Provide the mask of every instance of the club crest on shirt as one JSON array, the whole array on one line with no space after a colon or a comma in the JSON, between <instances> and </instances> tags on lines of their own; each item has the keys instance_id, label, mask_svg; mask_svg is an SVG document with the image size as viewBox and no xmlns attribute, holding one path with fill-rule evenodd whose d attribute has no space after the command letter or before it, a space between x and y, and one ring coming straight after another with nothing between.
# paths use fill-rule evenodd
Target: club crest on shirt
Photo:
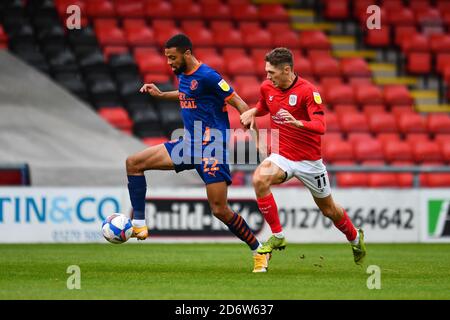
<instances>
[{"instance_id":1,"label":"club crest on shirt","mask_svg":"<svg viewBox=\"0 0 450 320\"><path fill-rule=\"evenodd\" d=\"M290 95L289 98L289 105L291 106L295 106L297 103L297 95Z\"/></svg>"},{"instance_id":2,"label":"club crest on shirt","mask_svg":"<svg viewBox=\"0 0 450 320\"><path fill-rule=\"evenodd\" d=\"M314 102L315 100L316 104L321 104L322 102L321 96L320 96L319 92L313 92Z\"/></svg>"},{"instance_id":3,"label":"club crest on shirt","mask_svg":"<svg viewBox=\"0 0 450 320\"><path fill-rule=\"evenodd\" d=\"M198 86L198 81L194 79L193 79L190 84L190 89L192 90L196 90Z\"/></svg>"},{"instance_id":4,"label":"club crest on shirt","mask_svg":"<svg viewBox=\"0 0 450 320\"><path fill-rule=\"evenodd\" d=\"M218 84L221 89L226 92L230 90L230 87L227 82L223 79L218 83Z\"/></svg>"}]
</instances>

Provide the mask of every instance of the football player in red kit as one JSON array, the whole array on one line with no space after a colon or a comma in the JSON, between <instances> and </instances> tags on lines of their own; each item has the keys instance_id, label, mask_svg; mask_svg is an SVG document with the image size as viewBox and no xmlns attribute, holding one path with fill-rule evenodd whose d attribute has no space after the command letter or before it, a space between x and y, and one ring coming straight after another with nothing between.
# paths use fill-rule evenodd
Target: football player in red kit
<instances>
[{"instance_id":1,"label":"football player in red kit","mask_svg":"<svg viewBox=\"0 0 450 320\"><path fill-rule=\"evenodd\" d=\"M327 172L322 160L321 151L321 137L325 132L324 110L319 92L312 84L294 73L292 52L285 48L276 48L267 54L265 58L266 64L267 80L262 83L260 90L261 95L256 107L245 112L241 116L242 125L249 125L255 117L270 113L272 130L278 130L279 150L272 148L271 153L258 167L254 173L253 182L259 208L272 231L272 235L257 252L263 254L270 253L274 249L282 249L286 248L286 242L279 219L277 205L270 189L271 185L280 184L294 177L302 181L306 187L310 190L315 202L325 216L331 219L336 227L344 234L351 245L355 263L362 264L366 253L363 230L355 228L345 210L332 199Z\"/></svg>"}]
</instances>

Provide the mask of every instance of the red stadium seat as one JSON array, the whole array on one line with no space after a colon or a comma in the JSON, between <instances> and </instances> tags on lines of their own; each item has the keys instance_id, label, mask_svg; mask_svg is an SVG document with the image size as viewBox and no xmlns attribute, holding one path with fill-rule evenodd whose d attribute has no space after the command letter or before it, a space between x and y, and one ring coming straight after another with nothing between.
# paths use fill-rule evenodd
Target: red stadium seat
<instances>
[{"instance_id":1,"label":"red stadium seat","mask_svg":"<svg viewBox=\"0 0 450 320\"><path fill-rule=\"evenodd\" d=\"M303 31L300 35L300 43L301 47L305 50L330 50L331 48L331 43L330 41L324 32L320 31Z\"/></svg>"},{"instance_id":2,"label":"red stadium seat","mask_svg":"<svg viewBox=\"0 0 450 320\"><path fill-rule=\"evenodd\" d=\"M443 22L443 18L441 14L437 9L433 8L428 8L423 10L417 11L415 13L416 24L423 26L421 27L428 26L436 26L436 25L440 26Z\"/></svg>"},{"instance_id":3,"label":"red stadium seat","mask_svg":"<svg viewBox=\"0 0 450 320\"><path fill-rule=\"evenodd\" d=\"M384 105L382 104L365 104L363 107L363 112L367 118L371 116L372 114L377 113L385 113L386 111L386 109Z\"/></svg>"},{"instance_id":4,"label":"red stadium seat","mask_svg":"<svg viewBox=\"0 0 450 320\"><path fill-rule=\"evenodd\" d=\"M444 71L447 66L450 66L450 53L440 53L436 54L436 64L435 71L440 74L443 75Z\"/></svg>"},{"instance_id":5,"label":"red stadium seat","mask_svg":"<svg viewBox=\"0 0 450 320\"><path fill-rule=\"evenodd\" d=\"M374 104L383 104L384 100L383 99L383 92L378 86L372 85L368 84L370 85L358 85L356 90L355 91L356 97L356 101L359 105Z\"/></svg>"},{"instance_id":6,"label":"red stadium seat","mask_svg":"<svg viewBox=\"0 0 450 320\"><path fill-rule=\"evenodd\" d=\"M358 113L358 109L356 105L352 104L338 104L333 107L334 112L336 113L338 117L343 117L349 114L353 114Z\"/></svg>"},{"instance_id":7,"label":"red stadium seat","mask_svg":"<svg viewBox=\"0 0 450 320\"><path fill-rule=\"evenodd\" d=\"M368 185L368 174L364 173L350 172L342 172L336 174L337 185L340 187L367 187Z\"/></svg>"},{"instance_id":8,"label":"red stadium seat","mask_svg":"<svg viewBox=\"0 0 450 320\"><path fill-rule=\"evenodd\" d=\"M311 64L309 60L303 57L301 57L294 60L294 71L298 73L303 78L312 76L313 72Z\"/></svg>"},{"instance_id":9,"label":"red stadium seat","mask_svg":"<svg viewBox=\"0 0 450 320\"><path fill-rule=\"evenodd\" d=\"M333 144L338 141L343 141L342 136L340 132L327 132L326 134L321 137L322 150L327 144Z\"/></svg>"},{"instance_id":10,"label":"red stadium seat","mask_svg":"<svg viewBox=\"0 0 450 320\"><path fill-rule=\"evenodd\" d=\"M145 4L144 12L145 16L154 19L159 19L172 18L173 16L173 8L170 2L163 1L151 2L147 1Z\"/></svg>"},{"instance_id":11,"label":"red stadium seat","mask_svg":"<svg viewBox=\"0 0 450 320\"><path fill-rule=\"evenodd\" d=\"M173 2L172 0L173 8L173 14L174 18L179 19L200 19L202 16L201 6L198 4L194 2L186 1L179 1Z\"/></svg>"},{"instance_id":12,"label":"red stadium seat","mask_svg":"<svg viewBox=\"0 0 450 320\"><path fill-rule=\"evenodd\" d=\"M427 119L427 123L428 131L432 133L450 133L450 118L448 114L444 113L440 114L429 114Z\"/></svg>"},{"instance_id":13,"label":"red stadium seat","mask_svg":"<svg viewBox=\"0 0 450 320\"><path fill-rule=\"evenodd\" d=\"M373 140L372 135L366 132L349 132L347 135L347 141L348 141L353 145L357 144L355 143L359 143L362 141Z\"/></svg>"},{"instance_id":14,"label":"red stadium seat","mask_svg":"<svg viewBox=\"0 0 450 320\"><path fill-rule=\"evenodd\" d=\"M425 161L437 162L442 161L442 157L439 146L437 143L430 141L415 141L411 143L413 151L414 160L418 163L427 162Z\"/></svg>"},{"instance_id":15,"label":"red stadium seat","mask_svg":"<svg viewBox=\"0 0 450 320\"><path fill-rule=\"evenodd\" d=\"M341 75L341 71L339 66L339 62L338 60L333 58L328 58L330 59L318 59L314 61L312 66L314 76L319 77L338 77Z\"/></svg>"},{"instance_id":16,"label":"red stadium seat","mask_svg":"<svg viewBox=\"0 0 450 320\"><path fill-rule=\"evenodd\" d=\"M385 145L387 142L392 141L400 141L400 137L399 134L395 133L380 133L376 135L376 139L382 143L382 145Z\"/></svg>"},{"instance_id":17,"label":"red stadium seat","mask_svg":"<svg viewBox=\"0 0 450 320\"><path fill-rule=\"evenodd\" d=\"M447 142L438 142L438 143L440 146L442 157L445 162L450 163L450 141L445 141Z\"/></svg>"},{"instance_id":18,"label":"red stadium seat","mask_svg":"<svg viewBox=\"0 0 450 320\"><path fill-rule=\"evenodd\" d=\"M213 29L213 33L215 41L215 45L218 47L239 47L239 48L243 46L243 39L242 35L240 31L232 27L228 29L224 28L218 28L214 29L214 24L212 24Z\"/></svg>"},{"instance_id":19,"label":"red stadium seat","mask_svg":"<svg viewBox=\"0 0 450 320\"><path fill-rule=\"evenodd\" d=\"M395 27L395 44L400 47L402 47L403 41L408 37L413 34L416 34L417 32L417 28L414 26L399 26Z\"/></svg>"},{"instance_id":20,"label":"red stadium seat","mask_svg":"<svg viewBox=\"0 0 450 320\"><path fill-rule=\"evenodd\" d=\"M411 144L414 144L415 142L422 141L428 142L430 140L429 135L428 133L409 133L405 135L405 141L406 141Z\"/></svg>"},{"instance_id":21,"label":"red stadium seat","mask_svg":"<svg viewBox=\"0 0 450 320\"><path fill-rule=\"evenodd\" d=\"M258 80L255 76L237 76L234 80L235 89L239 95L246 103L251 104L256 104L260 97L260 84Z\"/></svg>"},{"instance_id":22,"label":"red stadium seat","mask_svg":"<svg viewBox=\"0 0 450 320\"><path fill-rule=\"evenodd\" d=\"M431 54L426 52L412 52L408 54L407 58L407 62L406 69L409 73L417 75L425 75L429 74L432 70L431 59Z\"/></svg>"},{"instance_id":23,"label":"red stadium seat","mask_svg":"<svg viewBox=\"0 0 450 320\"><path fill-rule=\"evenodd\" d=\"M127 46L106 46L103 48L103 52L105 59L105 61L108 62L111 55L117 55L124 54L129 52L129 50Z\"/></svg>"},{"instance_id":24,"label":"red stadium seat","mask_svg":"<svg viewBox=\"0 0 450 320\"><path fill-rule=\"evenodd\" d=\"M151 73L166 74L170 74L170 70L166 63L166 59L154 48L137 48L134 53L134 57L137 64L141 73L142 74Z\"/></svg>"},{"instance_id":25,"label":"red stadium seat","mask_svg":"<svg viewBox=\"0 0 450 320\"><path fill-rule=\"evenodd\" d=\"M340 85L335 87L328 89L330 90L325 89L325 101L330 104L332 105L341 104L354 104L354 94L353 89L351 86L347 85Z\"/></svg>"},{"instance_id":26,"label":"red stadium seat","mask_svg":"<svg viewBox=\"0 0 450 320\"><path fill-rule=\"evenodd\" d=\"M344 132L368 132L368 126L366 118L363 113L350 113L338 117L340 125L341 130Z\"/></svg>"},{"instance_id":27,"label":"red stadium seat","mask_svg":"<svg viewBox=\"0 0 450 320\"><path fill-rule=\"evenodd\" d=\"M370 69L369 68L368 63L362 58L343 58L340 62L341 69L342 75L348 78L355 77L371 77L372 73Z\"/></svg>"},{"instance_id":28,"label":"red stadium seat","mask_svg":"<svg viewBox=\"0 0 450 320\"><path fill-rule=\"evenodd\" d=\"M203 3L201 6L201 10L203 19L209 20L220 19L230 16L231 12L229 6L224 3L219 2L217 3Z\"/></svg>"},{"instance_id":29,"label":"red stadium seat","mask_svg":"<svg viewBox=\"0 0 450 320\"><path fill-rule=\"evenodd\" d=\"M449 187L450 185L450 173L426 173L420 175L420 183L422 187Z\"/></svg>"},{"instance_id":30,"label":"red stadium seat","mask_svg":"<svg viewBox=\"0 0 450 320\"><path fill-rule=\"evenodd\" d=\"M256 6L252 4L248 3L237 3L233 4L229 3L229 4L231 8L231 16L234 20L243 21L253 21L258 20L258 10Z\"/></svg>"},{"instance_id":31,"label":"red stadium seat","mask_svg":"<svg viewBox=\"0 0 450 320\"><path fill-rule=\"evenodd\" d=\"M404 187L408 188L413 186L414 180L414 176L412 173L408 173L404 172L406 173L396 173L399 188L400 187ZM389 164L393 167L397 167L414 166L414 162L410 161L394 161Z\"/></svg>"},{"instance_id":32,"label":"red stadium seat","mask_svg":"<svg viewBox=\"0 0 450 320\"><path fill-rule=\"evenodd\" d=\"M402 45L402 50L404 53L417 52L426 52L430 51L430 45L428 39L425 35L419 33L415 33L417 34L410 35L403 40Z\"/></svg>"},{"instance_id":33,"label":"red stadium seat","mask_svg":"<svg viewBox=\"0 0 450 320\"><path fill-rule=\"evenodd\" d=\"M378 172L376 173L369 173L368 178L368 186L371 187L398 187L399 185L397 177L397 174L393 173L382 173Z\"/></svg>"},{"instance_id":34,"label":"red stadium seat","mask_svg":"<svg viewBox=\"0 0 450 320\"><path fill-rule=\"evenodd\" d=\"M387 141L383 143L383 147L384 155L385 159L390 162L397 161L413 161L413 155L411 146L408 142L402 141L398 141L392 140L394 141Z\"/></svg>"},{"instance_id":35,"label":"red stadium seat","mask_svg":"<svg viewBox=\"0 0 450 320\"><path fill-rule=\"evenodd\" d=\"M120 17L125 17L123 18L130 17L136 18L139 17L144 17L144 3L139 1L117 0L115 2L115 6L117 14Z\"/></svg>"},{"instance_id":36,"label":"red stadium seat","mask_svg":"<svg viewBox=\"0 0 450 320\"><path fill-rule=\"evenodd\" d=\"M132 128L132 122L126 110L120 107L115 107L113 108L102 108L98 110L99 115L108 122L115 127L119 129L121 129L128 130Z\"/></svg>"},{"instance_id":37,"label":"red stadium seat","mask_svg":"<svg viewBox=\"0 0 450 320\"><path fill-rule=\"evenodd\" d=\"M430 38L430 44L431 50L435 53L450 53L450 36L445 34L441 34L434 36L432 35Z\"/></svg>"},{"instance_id":38,"label":"red stadium seat","mask_svg":"<svg viewBox=\"0 0 450 320\"><path fill-rule=\"evenodd\" d=\"M391 45L390 26L386 25L385 25L378 29L370 29L366 31L365 43L369 46L374 47L388 47Z\"/></svg>"},{"instance_id":39,"label":"red stadium seat","mask_svg":"<svg viewBox=\"0 0 450 320\"><path fill-rule=\"evenodd\" d=\"M325 113L325 117L327 132L334 131L340 131L340 129L336 114L331 112L327 112Z\"/></svg>"},{"instance_id":40,"label":"red stadium seat","mask_svg":"<svg viewBox=\"0 0 450 320\"><path fill-rule=\"evenodd\" d=\"M88 17L92 18L107 17L115 17L116 15L115 9L113 4L111 1L107 0L99 0L95 1L87 1L86 4L86 11L85 11Z\"/></svg>"},{"instance_id":41,"label":"red stadium seat","mask_svg":"<svg viewBox=\"0 0 450 320\"><path fill-rule=\"evenodd\" d=\"M368 141L366 140L356 144L354 147L354 151L357 161L378 160L383 160L384 158L381 142L375 139Z\"/></svg>"},{"instance_id":42,"label":"red stadium seat","mask_svg":"<svg viewBox=\"0 0 450 320\"><path fill-rule=\"evenodd\" d=\"M347 0L329 0L325 1L325 6L324 15L327 19L338 20L343 20L349 18L350 14L350 8L349 1Z\"/></svg>"},{"instance_id":43,"label":"red stadium seat","mask_svg":"<svg viewBox=\"0 0 450 320\"><path fill-rule=\"evenodd\" d=\"M255 73L253 60L246 55L244 49L227 49L229 48L223 50L223 55L225 62L225 66L228 74L233 75L254 75Z\"/></svg>"},{"instance_id":44,"label":"red stadium seat","mask_svg":"<svg viewBox=\"0 0 450 320\"><path fill-rule=\"evenodd\" d=\"M269 31L263 29L259 23L255 22L240 22L240 30L243 37L244 45L250 48L261 47L266 47L268 48L272 46L272 37Z\"/></svg>"},{"instance_id":45,"label":"red stadium seat","mask_svg":"<svg viewBox=\"0 0 450 320\"><path fill-rule=\"evenodd\" d=\"M384 87L384 99L387 104L392 106L393 105L412 105L413 101L413 99L409 91L406 86L402 85L389 85Z\"/></svg>"},{"instance_id":46,"label":"red stadium seat","mask_svg":"<svg viewBox=\"0 0 450 320\"><path fill-rule=\"evenodd\" d=\"M145 25L132 25L124 23L124 27L127 40L127 43L131 46L151 46L155 44L154 33L150 28Z\"/></svg>"},{"instance_id":47,"label":"red stadium seat","mask_svg":"<svg viewBox=\"0 0 450 320\"><path fill-rule=\"evenodd\" d=\"M100 27L96 28L96 30L97 38L101 46L112 45L117 45L122 46L127 44L127 42L124 31L121 29L117 27L111 27L105 26L107 27Z\"/></svg>"},{"instance_id":48,"label":"red stadium seat","mask_svg":"<svg viewBox=\"0 0 450 320\"><path fill-rule=\"evenodd\" d=\"M336 141L333 143L328 143L324 146L323 153L324 159L329 162L341 161L350 160L354 160L353 149L352 145L350 142L344 141Z\"/></svg>"},{"instance_id":49,"label":"red stadium seat","mask_svg":"<svg viewBox=\"0 0 450 320\"><path fill-rule=\"evenodd\" d=\"M388 24L395 25L395 26L400 25L414 25L415 23L415 19L413 11L411 9L404 7L399 7L398 9L392 10L387 10L387 8L384 4L383 9L386 9L387 15L387 20ZM388 3L390 2L385 2Z\"/></svg>"},{"instance_id":50,"label":"red stadium seat","mask_svg":"<svg viewBox=\"0 0 450 320\"><path fill-rule=\"evenodd\" d=\"M195 50L195 55L198 59L217 71L221 74L225 73L225 63L223 57L217 53L217 50L213 47L209 48L199 48Z\"/></svg>"},{"instance_id":51,"label":"red stadium seat","mask_svg":"<svg viewBox=\"0 0 450 320\"><path fill-rule=\"evenodd\" d=\"M425 118L420 115L421 114L413 113L405 113L400 115L397 118L397 122L400 132L405 133L423 133L427 132L426 122Z\"/></svg>"},{"instance_id":52,"label":"red stadium seat","mask_svg":"<svg viewBox=\"0 0 450 320\"><path fill-rule=\"evenodd\" d=\"M212 32L210 31L206 28L201 26L197 26L193 24L185 24L187 25L183 25L183 29L184 33L188 36L196 47L212 47L214 44L214 38Z\"/></svg>"},{"instance_id":53,"label":"red stadium seat","mask_svg":"<svg viewBox=\"0 0 450 320\"><path fill-rule=\"evenodd\" d=\"M415 113L414 107L409 105L393 105L392 107L391 105L391 110L390 112L398 119L400 115L407 113L409 114L414 113Z\"/></svg>"},{"instance_id":54,"label":"red stadium seat","mask_svg":"<svg viewBox=\"0 0 450 320\"><path fill-rule=\"evenodd\" d=\"M398 131L395 116L389 113L375 113L377 114L372 114L368 119L368 124L371 131L371 132L375 133L386 132L396 132Z\"/></svg>"},{"instance_id":55,"label":"red stadium seat","mask_svg":"<svg viewBox=\"0 0 450 320\"><path fill-rule=\"evenodd\" d=\"M436 134L434 138L435 141L440 144L446 143L450 143L450 134L442 133L444 134Z\"/></svg>"},{"instance_id":56,"label":"red stadium seat","mask_svg":"<svg viewBox=\"0 0 450 320\"><path fill-rule=\"evenodd\" d=\"M289 21L289 15L283 5L279 4L261 4L258 9L259 9L258 16L259 14L259 20L268 22L269 21Z\"/></svg>"}]
</instances>

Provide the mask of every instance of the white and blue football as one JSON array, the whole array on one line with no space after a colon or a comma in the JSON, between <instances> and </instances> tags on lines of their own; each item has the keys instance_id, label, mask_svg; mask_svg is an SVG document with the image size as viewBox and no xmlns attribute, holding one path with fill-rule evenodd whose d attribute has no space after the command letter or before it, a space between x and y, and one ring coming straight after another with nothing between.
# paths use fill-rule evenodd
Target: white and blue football
<instances>
[{"instance_id":1,"label":"white and blue football","mask_svg":"<svg viewBox=\"0 0 450 320\"><path fill-rule=\"evenodd\" d=\"M103 221L102 226L102 232L105 239L110 242L116 244L120 244L125 242L131 237L133 230L132 222L128 217L123 214L116 213L109 216Z\"/></svg>"}]
</instances>

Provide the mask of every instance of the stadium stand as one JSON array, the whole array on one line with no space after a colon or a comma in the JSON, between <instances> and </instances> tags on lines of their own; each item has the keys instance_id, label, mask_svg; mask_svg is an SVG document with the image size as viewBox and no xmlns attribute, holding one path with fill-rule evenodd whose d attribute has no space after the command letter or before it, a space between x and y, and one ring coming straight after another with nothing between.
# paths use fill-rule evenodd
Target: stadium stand
<instances>
[{"instance_id":1,"label":"stadium stand","mask_svg":"<svg viewBox=\"0 0 450 320\"><path fill-rule=\"evenodd\" d=\"M273 3L263 1L225 0L180 1L176 0L91 0L35 0L29 1L10 0L1 2L0 46L51 77L82 100L91 105L98 115L126 134L133 135L149 145L169 140L172 130L183 127L176 104L158 102L137 92L143 82L154 82L164 90L174 90L176 82L163 54L163 46L168 37L179 32L188 33L195 45L195 55L222 73L249 104L254 105L258 99L260 82L265 79L264 54L274 46L288 46L294 52L296 72L316 84L326 105L327 134L323 139L324 160L329 164L363 165L375 160L381 167L403 161L410 165L420 165L429 162L443 166L449 164L450 109L445 103L450 95L447 86L450 76L450 37L448 33L450 10L447 1L416 0L382 1L331 0ZM411 186L410 174L338 173L336 181L338 186ZM69 4L79 5L82 13L81 30L68 30L63 27L68 15L66 9ZM382 29L366 29L367 7L370 3L380 5ZM444 178L421 178L427 186L450 184L443 174L433 173ZM238 116L229 112L232 128L240 128ZM247 182L238 171L236 181ZM267 118L261 122L267 124Z\"/></svg>"}]
</instances>

